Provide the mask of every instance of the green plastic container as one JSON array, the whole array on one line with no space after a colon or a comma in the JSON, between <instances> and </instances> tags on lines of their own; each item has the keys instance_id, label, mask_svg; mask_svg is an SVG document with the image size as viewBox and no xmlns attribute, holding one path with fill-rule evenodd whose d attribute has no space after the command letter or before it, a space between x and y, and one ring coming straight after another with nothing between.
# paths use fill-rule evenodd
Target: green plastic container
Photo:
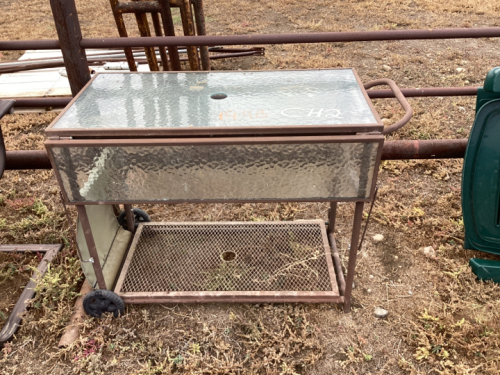
<instances>
[{"instance_id":1,"label":"green plastic container","mask_svg":"<svg viewBox=\"0 0 500 375\"><path fill-rule=\"evenodd\" d=\"M496 67L490 71L486 77L484 87L478 90L475 121L470 135L465 157L462 178L462 206L465 229L465 248L477 250L500 255L500 67ZM471 259L470 264L478 279L500 281L500 262L478 259Z\"/></svg>"}]
</instances>

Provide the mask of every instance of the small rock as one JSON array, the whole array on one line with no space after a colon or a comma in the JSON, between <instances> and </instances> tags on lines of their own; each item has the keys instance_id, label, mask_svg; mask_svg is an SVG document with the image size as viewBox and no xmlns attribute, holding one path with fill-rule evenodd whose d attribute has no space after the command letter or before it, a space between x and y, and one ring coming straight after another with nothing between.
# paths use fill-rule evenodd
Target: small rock
<instances>
[{"instance_id":1,"label":"small rock","mask_svg":"<svg viewBox=\"0 0 500 375\"><path fill-rule=\"evenodd\" d=\"M368 288L367 293L371 293L372 292L370 288L369 290Z\"/></svg>"},{"instance_id":2,"label":"small rock","mask_svg":"<svg viewBox=\"0 0 500 375\"><path fill-rule=\"evenodd\" d=\"M394 256L394 259L397 260L398 260L398 256Z\"/></svg>"},{"instance_id":3,"label":"small rock","mask_svg":"<svg viewBox=\"0 0 500 375\"><path fill-rule=\"evenodd\" d=\"M389 313L388 311L379 307L377 307L374 312L375 317L382 319L387 317Z\"/></svg>"},{"instance_id":4,"label":"small rock","mask_svg":"<svg viewBox=\"0 0 500 375\"><path fill-rule=\"evenodd\" d=\"M369 275L369 278L373 278L374 276L373 275Z\"/></svg>"},{"instance_id":5,"label":"small rock","mask_svg":"<svg viewBox=\"0 0 500 375\"><path fill-rule=\"evenodd\" d=\"M392 70L392 69L391 67L387 65L383 65L383 69L388 72Z\"/></svg>"},{"instance_id":6,"label":"small rock","mask_svg":"<svg viewBox=\"0 0 500 375\"><path fill-rule=\"evenodd\" d=\"M435 258L436 254L434 248L432 246L428 246L423 249L423 254L427 257L431 258Z\"/></svg>"},{"instance_id":7,"label":"small rock","mask_svg":"<svg viewBox=\"0 0 500 375\"><path fill-rule=\"evenodd\" d=\"M458 68L456 68L456 72L459 73L461 73L465 71L465 69L460 67Z\"/></svg>"},{"instance_id":8,"label":"small rock","mask_svg":"<svg viewBox=\"0 0 500 375\"><path fill-rule=\"evenodd\" d=\"M384 240L384 236L382 234L378 234L374 236L373 237L373 241L376 242L380 242Z\"/></svg>"}]
</instances>

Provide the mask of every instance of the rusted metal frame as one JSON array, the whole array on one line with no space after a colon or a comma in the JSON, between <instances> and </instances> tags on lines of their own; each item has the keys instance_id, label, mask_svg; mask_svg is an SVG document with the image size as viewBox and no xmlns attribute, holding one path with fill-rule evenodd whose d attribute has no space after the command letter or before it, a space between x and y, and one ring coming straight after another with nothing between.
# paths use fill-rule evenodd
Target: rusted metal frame
<instances>
[{"instance_id":1,"label":"rusted metal frame","mask_svg":"<svg viewBox=\"0 0 500 375\"><path fill-rule=\"evenodd\" d=\"M123 17L121 13L117 11L118 0L109 0L112 11L118 31L120 37L124 38L128 37ZM123 49L126 56L127 62L129 66L130 71L137 71L137 67L136 67L132 49L133 48L127 47Z\"/></svg>"},{"instance_id":2,"label":"rusted metal frame","mask_svg":"<svg viewBox=\"0 0 500 375\"><path fill-rule=\"evenodd\" d=\"M401 105L405 111L404 117L392 125L385 128L382 133L385 135L397 130L409 122L413 114L413 110L403 94L395 82L389 79L378 79L364 84L364 88L367 90L372 87L380 85L388 85L391 89L393 91L394 95Z\"/></svg>"},{"instance_id":3,"label":"rusted metal frame","mask_svg":"<svg viewBox=\"0 0 500 375\"><path fill-rule=\"evenodd\" d=\"M346 285L341 262L338 250L333 232L328 233L328 238L331 250L332 257L338 284L339 288L339 292L341 296L345 296L345 285Z\"/></svg>"},{"instance_id":4,"label":"rusted metal frame","mask_svg":"<svg viewBox=\"0 0 500 375\"><path fill-rule=\"evenodd\" d=\"M160 22L159 14L156 12L152 12L151 15L153 23L154 30L156 36L161 36L163 35L162 28ZM158 47L162 63L162 65L163 71L167 71L170 70L169 65L167 54L165 48L166 47L161 46L159 47Z\"/></svg>"},{"instance_id":5,"label":"rusted metal frame","mask_svg":"<svg viewBox=\"0 0 500 375\"><path fill-rule=\"evenodd\" d=\"M326 260L332 291L335 295L339 296L342 295L339 288L338 279L336 273L335 266L332 260L332 250L330 245L326 228L324 222L321 220L317 220L319 223L324 246L324 253ZM316 221L315 219L310 221Z\"/></svg>"},{"instance_id":6,"label":"rusted metal frame","mask_svg":"<svg viewBox=\"0 0 500 375\"><path fill-rule=\"evenodd\" d=\"M197 35L206 35L206 29L204 12L203 7L203 0L193 0L192 3L194 11L194 15L196 27ZM208 46L200 46L200 54L201 60L202 70L207 70L207 71L211 69Z\"/></svg>"},{"instance_id":7,"label":"rusted metal frame","mask_svg":"<svg viewBox=\"0 0 500 375\"><path fill-rule=\"evenodd\" d=\"M381 151L384 138L380 135L332 135L310 136L300 136L290 135L279 137L230 137L182 138L170 138L118 139L86 139L58 140L48 139L45 144L50 148L55 147L94 147L135 146L187 146L210 145L242 145L265 144L310 144L333 143L375 143L379 145Z\"/></svg>"},{"instance_id":8,"label":"rusted metal frame","mask_svg":"<svg viewBox=\"0 0 500 375\"><path fill-rule=\"evenodd\" d=\"M6 168L7 161L6 150L4 141L3 134L1 127L0 128L0 178L2 177L4 172ZM0 100L0 120L6 115L4 114L12 113L15 102L14 100Z\"/></svg>"},{"instance_id":9,"label":"rusted metal frame","mask_svg":"<svg viewBox=\"0 0 500 375\"><path fill-rule=\"evenodd\" d=\"M123 201L125 200L87 201L70 201L65 193L65 204L73 206L100 205L105 204L113 205L118 204L140 204L149 205L154 204L159 205L182 204L188 202L194 204L206 204L219 203L223 204L228 203L281 203L285 202L304 203L319 203L330 202L334 200L345 202L371 202L371 198L340 198L336 197L328 198L290 198L284 199L280 198L266 199L209 199L211 200L204 199L190 200L188 201L180 199L172 200L131 200ZM55 169L53 173L58 173Z\"/></svg>"},{"instance_id":10,"label":"rusted metal frame","mask_svg":"<svg viewBox=\"0 0 500 375\"><path fill-rule=\"evenodd\" d=\"M72 220L70 215L66 203L65 205L64 197L61 190L59 190L59 195L65 212L66 218L68 222L70 231L71 231L72 235L73 242L81 258L81 254L76 236L76 228L73 224L73 220Z\"/></svg>"},{"instance_id":11,"label":"rusted metal frame","mask_svg":"<svg viewBox=\"0 0 500 375\"><path fill-rule=\"evenodd\" d=\"M124 204L124 209L126 217L127 223L127 228L130 232L134 233L135 231L135 220L134 215L132 209L132 205L130 204Z\"/></svg>"},{"instance_id":12,"label":"rusted metal frame","mask_svg":"<svg viewBox=\"0 0 500 375\"><path fill-rule=\"evenodd\" d=\"M121 290L132 259L134 253L136 249L138 241L141 236L144 224L140 223L138 226L137 230L130 243L125 256L122 262L118 275L117 275L113 291L118 294Z\"/></svg>"},{"instance_id":13,"label":"rusted metal frame","mask_svg":"<svg viewBox=\"0 0 500 375\"><path fill-rule=\"evenodd\" d=\"M268 136L279 135L287 132L288 134L297 135L303 134L305 136L347 134L371 132L381 131L381 126L373 125L356 124L351 126L318 125L308 127L307 125L290 127L281 125L261 127L251 126L243 128L239 127L228 127L220 128L212 127L193 129L172 128L168 129L97 129L93 130L87 129L56 129L48 128L46 131L47 136L54 137L60 136L63 137L71 136L75 139L81 139L93 136L103 138L124 138L122 139L141 137L175 137L198 136L211 137L209 136L244 135L253 137L257 134L267 137Z\"/></svg>"},{"instance_id":14,"label":"rusted metal frame","mask_svg":"<svg viewBox=\"0 0 500 375\"><path fill-rule=\"evenodd\" d=\"M97 282L100 289L107 289L104 277L102 268L97 251L90 224L86 211L86 206L77 206L77 210L80 220L89 252L92 260L91 262L93 266L94 272L96 276Z\"/></svg>"},{"instance_id":15,"label":"rusted metal frame","mask_svg":"<svg viewBox=\"0 0 500 375\"><path fill-rule=\"evenodd\" d=\"M362 246L366 233L371 216L372 211L377 195L378 191L378 187L376 187L375 190L373 199L370 205L370 207L366 221L365 227L364 227L360 242L359 243L358 251L361 251Z\"/></svg>"},{"instance_id":16,"label":"rusted metal frame","mask_svg":"<svg viewBox=\"0 0 500 375\"><path fill-rule=\"evenodd\" d=\"M175 37L175 31L170 6L169 0L159 0L161 7L160 15L161 15L165 36ZM180 62L178 50L178 46L173 46L168 46L169 55L171 66L171 71L180 71L182 70Z\"/></svg>"},{"instance_id":17,"label":"rusted metal frame","mask_svg":"<svg viewBox=\"0 0 500 375\"><path fill-rule=\"evenodd\" d=\"M141 37L150 37L151 35L146 13L134 13L136 20ZM148 62L149 67L151 71L159 71L155 50L155 46L150 47L145 47L144 49ZM139 1L135 0L133 1Z\"/></svg>"},{"instance_id":18,"label":"rusted metal frame","mask_svg":"<svg viewBox=\"0 0 500 375\"><path fill-rule=\"evenodd\" d=\"M58 0L50 0L50 3L63 57L72 94L75 95L80 91L91 78L84 48L80 44L82 37L76 6L74 1Z\"/></svg>"},{"instance_id":19,"label":"rusted metal frame","mask_svg":"<svg viewBox=\"0 0 500 375\"><path fill-rule=\"evenodd\" d=\"M253 292L178 292L132 293L117 293L125 303L136 304L159 303L235 303L293 303L297 302L314 303L344 303L345 297L331 294L319 294L327 292L261 292L255 291Z\"/></svg>"},{"instance_id":20,"label":"rusted metal frame","mask_svg":"<svg viewBox=\"0 0 500 375\"><path fill-rule=\"evenodd\" d=\"M0 252L45 252L44 256L25 287L20 297L16 303L5 324L0 332L0 345L7 341L13 336L19 325L22 314L27 310L28 301L32 299L35 292L35 288L46 272L49 264L58 253L63 246L62 244L56 245L0 245Z\"/></svg>"},{"instance_id":21,"label":"rusted metal frame","mask_svg":"<svg viewBox=\"0 0 500 375\"><path fill-rule=\"evenodd\" d=\"M0 253L9 252L41 252L46 253L52 250L57 250L58 252L63 245L59 244L10 244L6 245L0 245Z\"/></svg>"},{"instance_id":22,"label":"rusted metal frame","mask_svg":"<svg viewBox=\"0 0 500 375\"><path fill-rule=\"evenodd\" d=\"M349 252L349 256L346 279L346 284L344 296L344 312L347 313L350 311L351 305L351 301L353 284L358 250L359 239L361 227L364 202L356 202L355 209L351 239L350 247Z\"/></svg>"},{"instance_id":23,"label":"rusted metal frame","mask_svg":"<svg viewBox=\"0 0 500 375\"><path fill-rule=\"evenodd\" d=\"M188 36L195 36L195 33L193 21L191 9L190 2L189 0L181 0L181 5L180 10L183 27L184 34ZM195 46L187 46L187 51L189 62L190 68L192 71L196 71L200 70L198 51Z\"/></svg>"}]
</instances>

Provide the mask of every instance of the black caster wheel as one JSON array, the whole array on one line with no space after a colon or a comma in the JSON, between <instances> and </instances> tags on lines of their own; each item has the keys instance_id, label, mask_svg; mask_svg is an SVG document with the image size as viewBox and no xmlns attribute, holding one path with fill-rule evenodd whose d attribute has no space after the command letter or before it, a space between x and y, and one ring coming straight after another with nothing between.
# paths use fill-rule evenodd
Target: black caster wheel
<instances>
[{"instance_id":1,"label":"black caster wheel","mask_svg":"<svg viewBox=\"0 0 500 375\"><path fill-rule=\"evenodd\" d=\"M149 216L145 211L138 208L133 208L132 211L133 211L134 219L134 227L136 230L140 222L141 223L150 222L151 220ZM128 230L127 221L127 219L125 211L122 211L118 217L117 219L119 224L125 229Z\"/></svg>"},{"instance_id":2,"label":"black caster wheel","mask_svg":"<svg viewBox=\"0 0 500 375\"><path fill-rule=\"evenodd\" d=\"M118 317L119 315L124 313L124 303L122 299L115 293L111 291L107 290L93 290L86 295L83 301L83 305L85 312L89 315L93 317L101 318L103 314L108 312L113 313L114 317Z\"/></svg>"}]
</instances>

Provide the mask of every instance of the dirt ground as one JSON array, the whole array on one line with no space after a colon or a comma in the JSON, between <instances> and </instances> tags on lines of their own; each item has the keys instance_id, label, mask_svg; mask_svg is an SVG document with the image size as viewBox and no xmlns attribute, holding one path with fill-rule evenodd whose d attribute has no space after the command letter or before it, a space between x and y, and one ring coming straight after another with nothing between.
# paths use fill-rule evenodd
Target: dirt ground
<instances>
[{"instance_id":1,"label":"dirt ground","mask_svg":"<svg viewBox=\"0 0 500 375\"><path fill-rule=\"evenodd\" d=\"M7 172L0 182L0 243L66 243L65 249L50 268L15 338L0 351L0 374L160 374L164 373L219 374L494 374L500 373L499 286L477 281L467 265L470 257L496 258L463 249L464 230L460 199L462 160L384 161L380 167L378 196L356 271L352 313L344 314L339 306L327 304L219 304L197 305L127 305L126 314L118 319L88 319L82 324L80 340L65 350L56 346L70 318L74 301L83 281L71 231L59 198L59 189L51 171ZM229 34L499 26L500 1L454 0L443 2L428 0L358 0L328 1L266 0L247 2L236 0L204 1L208 34ZM355 67L363 82L382 77L393 78L401 87L480 86L487 72L500 61L497 39L465 39L457 40L319 44L266 46L266 56L214 62L214 69L253 70L312 68ZM144 206L154 221L194 221L327 219L328 204L229 204ZM408 125L387 139L467 138L474 119L475 97L410 98L415 116ZM48 0L16 2L1 0L0 31L3 39L35 39L56 37ZM1 122L8 149L43 149L43 130L55 117L54 113L6 116ZM106 0L77 0L84 36L117 36L113 18ZM346 264L353 213L352 204L340 204L336 236L342 262ZM388 126L403 115L395 100L375 100L377 110ZM388 318L380 320L372 315L376 306L389 310ZM436 250L436 257L426 257L421 250L430 245ZM20 57L18 52L3 52L2 60ZM385 236L382 242L372 241L375 233ZM9 293L0 288L2 299Z\"/></svg>"}]
</instances>

